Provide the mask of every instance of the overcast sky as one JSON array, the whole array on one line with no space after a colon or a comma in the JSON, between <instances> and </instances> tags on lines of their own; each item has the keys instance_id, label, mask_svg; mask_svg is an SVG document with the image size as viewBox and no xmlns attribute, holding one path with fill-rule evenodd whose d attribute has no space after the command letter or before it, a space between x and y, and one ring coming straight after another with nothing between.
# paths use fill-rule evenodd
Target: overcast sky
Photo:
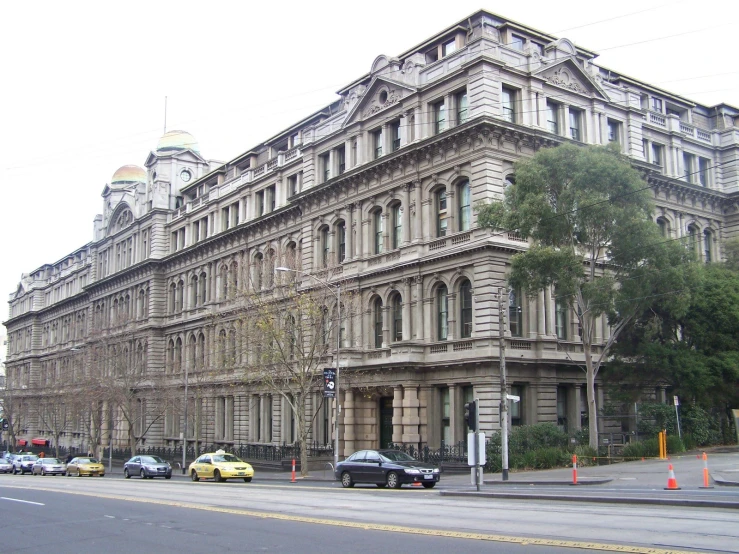
<instances>
[{"instance_id":1,"label":"overcast sky","mask_svg":"<svg viewBox=\"0 0 739 554\"><path fill-rule=\"evenodd\" d=\"M102 211L101 191L118 167L127 164L143 165L148 153L154 149L164 127L164 96L168 96L167 129L183 129L194 135L205 158L226 161L335 99L335 91L366 72L379 54L395 56L482 7L552 35L567 37L582 47L599 52L598 64L709 105L723 102L739 107L739 66L735 63L738 0L668 1L660 0L488 2L461 0L438 2L397 0L393 2L223 2L165 1L85 2L69 1L4 2L0 12L0 177L3 193L0 203L0 291L3 304L23 274L56 261L92 239L93 217ZM7 308L0 309L0 320L7 319Z\"/></svg>"}]
</instances>

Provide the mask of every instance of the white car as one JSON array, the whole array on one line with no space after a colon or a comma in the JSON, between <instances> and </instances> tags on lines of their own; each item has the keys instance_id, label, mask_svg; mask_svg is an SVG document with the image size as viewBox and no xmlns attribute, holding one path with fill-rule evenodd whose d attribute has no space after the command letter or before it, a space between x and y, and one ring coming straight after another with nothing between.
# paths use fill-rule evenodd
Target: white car
<instances>
[{"instance_id":1,"label":"white car","mask_svg":"<svg viewBox=\"0 0 739 554\"><path fill-rule=\"evenodd\" d=\"M26 472L31 473L33 465L38 458L38 456L31 454L23 454L19 453L19 454L15 456L13 463L13 473L15 474L19 473L22 475L26 473Z\"/></svg>"},{"instance_id":2,"label":"white car","mask_svg":"<svg viewBox=\"0 0 739 554\"><path fill-rule=\"evenodd\" d=\"M13 469L13 465L7 460L4 458L0 458L0 473L12 473Z\"/></svg>"},{"instance_id":3,"label":"white car","mask_svg":"<svg viewBox=\"0 0 739 554\"><path fill-rule=\"evenodd\" d=\"M48 475L66 475L66 465L57 458L38 458L32 466L32 475L39 474L43 476Z\"/></svg>"}]
</instances>

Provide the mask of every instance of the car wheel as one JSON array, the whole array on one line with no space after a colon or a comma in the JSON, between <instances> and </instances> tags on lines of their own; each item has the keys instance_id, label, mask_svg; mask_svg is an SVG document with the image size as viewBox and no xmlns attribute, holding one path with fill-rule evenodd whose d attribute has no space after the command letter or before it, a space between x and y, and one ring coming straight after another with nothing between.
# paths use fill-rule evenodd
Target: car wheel
<instances>
[{"instance_id":1,"label":"car wheel","mask_svg":"<svg viewBox=\"0 0 739 554\"><path fill-rule=\"evenodd\" d=\"M196 471L194 469L191 473L191 480L195 482L199 481L199 476L198 476Z\"/></svg>"},{"instance_id":2,"label":"car wheel","mask_svg":"<svg viewBox=\"0 0 739 554\"><path fill-rule=\"evenodd\" d=\"M342 486L346 488L350 488L354 487L354 483L349 472L344 472L341 476L341 480Z\"/></svg>"},{"instance_id":3,"label":"car wheel","mask_svg":"<svg viewBox=\"0 0 739 554\"><path fill-rule=\"evenodd\" d=\"M40 469L42 470L40 472L41 476L45 476L46 474L44 469Z\"/></svg>"},{"instance_id":4,"label":"car wheel","mask_svg":"<svg viewBox=\"0 0 739 554\"><path fill-rule=\"evenodd\" d=\"M144 469L141 469L140 474L141 479L146 479L146 474Z\"/></svg>"},{"instance_id":5,"label":"car wheel","mask_svg":"<svg viewBox=\"0 0 739 554\"><path fill-rule=\"evenodd\" d=\"M252 481L252 477L245 477L244 480L244 482L248 483Z\"/></svg>"},{"instance_id":6,"label":"car wheel","mask_svg":"<svg viewBox=\"0 0 739 554\"><path fill-rule=\"evenodd\" d=\"M397 473L392 471L387 474L387 487L394 489L400 488L401 484Z\"/></svg>"},{"instance_id":7,"label":"car wheel","mask_svg":"<svg viewBox=\"0 0 739 554\"><path fill-rule=\"evenodd\" d=\"M130 478L130 474L129 473L128 468L124 468L124 477L125 479L129 479Z\"/></svg>"},{"instance_id":8,"label":"car wheel","mask_svg":"<svg viewBox=\"0 0 739 554\"><path fill-rule=\"evenodd\" d=\"M214 474L214 481L216 482L220 482L224 481L219 471L215 469Z\"/></svg>"},{"instance_id":9,"label":"car wheel","mask_svg":"<svg viewBox=\"0 0 739 554\"><path fill-rule=\"evenodd\" d=\"M422 484L424 488L430 489L434 487L436 483L434 482L423 482Z\"/></svg>"}]
</instances>

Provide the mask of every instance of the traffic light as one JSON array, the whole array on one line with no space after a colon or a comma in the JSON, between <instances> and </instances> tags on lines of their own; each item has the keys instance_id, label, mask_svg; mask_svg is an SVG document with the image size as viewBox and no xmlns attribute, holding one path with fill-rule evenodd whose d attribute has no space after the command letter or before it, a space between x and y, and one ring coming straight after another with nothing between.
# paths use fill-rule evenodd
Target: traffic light
<instances>
[{"instance_id":1,"label":"traffic light","mask_svg":"<svg viewBox=\"0 0 739 554\"><path fill-rule=\"evenodd\" d=\"M472 431L476 431L476 419L477 405L475 401L464 404L464 418L467 423L467 425Z\"/></svg>"},{"instance_id":2,"label":"traffic light","mask_svg":"<svg viewBox=\"0 0 739 554\"><path fill-rule=\"evenodd\" d=\"M9 423L7 419L1 418L0 419L0 429L4 430L8 430L9 428Z\"/></svg>"}]
</instances>

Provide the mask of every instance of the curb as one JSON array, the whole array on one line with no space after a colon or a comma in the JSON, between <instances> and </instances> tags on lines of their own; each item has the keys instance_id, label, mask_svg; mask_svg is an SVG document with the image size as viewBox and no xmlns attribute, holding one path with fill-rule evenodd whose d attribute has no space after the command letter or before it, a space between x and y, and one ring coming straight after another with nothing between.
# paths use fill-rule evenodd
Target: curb
<instances>
[{"instance_id":1,"label":"curb","mask_svg":"<svg viewBox=\"0 0 739 554\"><path fill-rule=\"evenodd\" d=\"M484 481L485 485L505 486L518 485L528 485L532 486L541 485L570 486L600 485L609 483L614 480L611 478L597 478L585 479L579 478L577 484L573 485L572 480L542 480L532 481L534 480L496 481L488 480Z\"/></svg>"},{"instance_id":2,"label":"curb","mask_svg":"<svg viewBox=\"0 0 739 554\"><path fill-rule=\"evenodd\" d=\"M702 500L659 498L631 498L602 496L598 497L587 497L567 495L555 495L520 493L522 494L512 493L448 491L439 491L440 496L459 497L472 498L470 497L486 498L536 500L550 500L595 503L624 504L635 504L690 507L723 508L739 510L739 501Z\"/></svg>"},{"instance_id":3,"label":"curb","mask_svg":"<svg viewBox=\"0 0 739 554\"><path fill-rule=\"evenodd\" d=\"M722 486L737 487L739 486L739 482L724 479L721 475L717 474L711 474L711 478L716 485Z\"/></svg>"}]
</instances>

